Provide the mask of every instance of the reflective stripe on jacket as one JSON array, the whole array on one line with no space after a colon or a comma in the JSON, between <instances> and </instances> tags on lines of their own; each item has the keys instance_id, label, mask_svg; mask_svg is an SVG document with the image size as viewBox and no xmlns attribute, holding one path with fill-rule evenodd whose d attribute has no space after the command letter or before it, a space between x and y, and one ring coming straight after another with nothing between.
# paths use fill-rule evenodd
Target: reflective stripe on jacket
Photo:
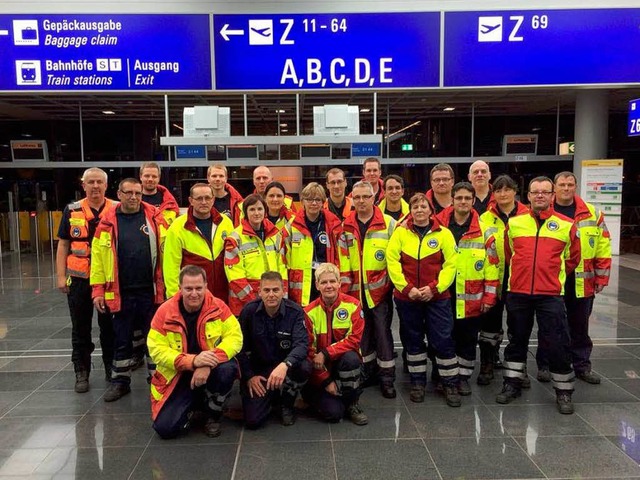
<instances>
[{"instance_id":1,"label":"reflective stripe on jacket","mask_svg":"<svg viewBox=\"0 0 640 480\"><path fill-rule=\"evenodd\" d=\"M92 289L92 298L99 297L104 297L106 305L112 313L120 311L121 303L119 284L117 247L119 239L116 213L120 208L120 203L105 215L98 226L92 244L92 256L90 282ZM155 303L160 304L165 300L165 288L162 273L162 251L167 225L160 210L145 202L141 202L141 208L144 213L148 229L154 285Z\"/></svg>"},{"instance_id":2,"label":"reflective stripe on jacket","mask_svg":"<svg viewBox=\"0 0 640 480\"><path fill-rule=\"evenodd\" d=\"M458 244L456 285L456 318L467 318L479 316L482 312L482 304L493 306L497 301L498 282L499 273L498 268L499 260L496 248L496 243L491 229L481 222L478 213L472 209L469 229L461 238ZM444 226L448 227L454 207L450 206L441 212L437 217Z\"/></svg>"},{"instance_id":3,"label":"reflective stripe on jacket","mask_svg":"<svg viewBox=\"0 0 640 480\"><path fill-rule=\"evenodd\" d=\"M179 270L186 265L198 265L206 271L208 289L217 297L228 303L228 282L224 270L224 240L233 230L233 225L230 219L225 215L220 214L215 208L211 208L212 232L212 238L208 239L204 237L197 227L193 215L193 208L189 207L188 212L176 219L168 230L164 245L163 269L167 298L172 296L179 290Z\"/></svg>"},{"instance_id":4,"label":"reflective stripe on jacket","mask_svg":"<svg viewBox=\"0 0 640 480\"><path fill-rule=\"evenodd\" d=\"M434 295L434 300L449 298L449 288L453 282L456 274L456 264L458 255L453 234L439 223L436 217L431 216L431 229L421 238L414 228L413 218L410 214L402 224L394 231L387 249L387 258L389 275L394 285L394 296L402 300L411 301L408 295L412 288L420 288L429 286Z\"/></svg>"},{"instance_id":5,"label":"reflective stripe on jacket","mask_svg":"<svg viewBox=\"0 0 640 480\"><path fill-rule=\"evenodd\" d=\"M282 247L288 269L289 293L289 298L300 305L305 306L309 304L313 277L312 267L314 248L314 241L305 222L305 214L302 212L294 217L293 221L282 230ZM323 209L319 214L323 216L324 228L326 235L326 261L339 266L337 247L338 239L342 230L340 219L327 209Z\"/></svg>"},{"instance_id":6,"label":"reflective stripe on jacket","mask_svg":"<svg viewBox=\"0 0 640 480\"><path fill-rule=\"evenodd\" d=\"M510 218L505 233L505 257L510 269L508 291L515 293L549 295L563 295L566 275L574 271L580 261L580 244L576 228L571 219L557 213L550 208L541 212L538 219L530 212Z\"/></svg>"},{"instance_id":7,"label":"reflective stripe on jacket","mask_svg":"<svg viewBox=\"0 0 640 480\"><path fill-rule=\"evenodd\" d=\"M154 421L162 407L173 391L183 371L193 371L195 355L188 351L187 327L181 314L179 304L182 300L182 295L178 293L161 305L153 318L147 340L149 354L156 365L156 370L151 381L151 395L152 417ZM201 311L196 324L198 343L201 349L214 351L220 362L225 362L233 358L242 348L242 333L238 321L224 302L207 291Z\"/></svg>"},{"instance_id":8,"label":"reflective stripe on jacket","mask_svg":"<svg viewBox=\"0 0 640 480\"><path fill-rule=\"evenodd\" d=\"M309 380L314 385L326 385L331 381L330 374L332 362L336 361L345 353L349 351L359 352L362 335L364 328L364 319L360 303L356 298L338 292L338 297L332 306L328 306L323 302L321 296L304 308L305 314L305 322L309 337L309 357L311 361L316 353L324 352L326 369L322 370L314 369Z\"/></svg>"},{"instance_id":9,"label":"reflective stripe on jacket","mask_svg":"<svg viewBox=\"0 0 640 480\"><path fill-rule=\"evenodd\" d=\"M383 214L379 207L373 206L374 212L364 239L360 239L360 232L357 217L357 212L353 212L343 221L343 231L339 238L339 256L341 276L341 287L342 291L359 299L371 309L382 301L391 288L391 283L388 276L386 254L387 246L396 224L395 219ZM361 286L364 286L365 299L361 299Z\"/></svg>"}]
</instances>

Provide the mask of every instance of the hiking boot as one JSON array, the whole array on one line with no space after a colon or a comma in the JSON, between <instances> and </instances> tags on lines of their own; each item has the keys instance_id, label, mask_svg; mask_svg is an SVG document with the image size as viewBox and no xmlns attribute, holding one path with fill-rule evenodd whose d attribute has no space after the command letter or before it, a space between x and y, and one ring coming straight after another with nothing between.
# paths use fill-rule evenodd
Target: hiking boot
<instances>
[{"instance_id":1,"label":"hiking boot","mask_svg":"<svg viewBox=\"0 0 640 480\"><path fill-rule=\"evenodd\" d=\"M204 428L204 432L207 437L213 438L217 437L221 435L221 424L219 418L209 417L206 422Z\"/></svg>"},{"instance_id":2,"label":"hiking boot","mask_svg":"<svg viewBox=\"0 0 640 480\"><path fill-rule=\"evenodd\" d=\"M355 425L362 426L368 424L368 418L361 408L357 402L352 403L347 409L347 413L350 419Z\"/></svg>"},{"instance_id":3,"label":"hiking boot","mask_svg":"<svg viewBox=\"0 0 640 480\"><path fill-rule=\"evenodd\" d=\"M296 421L294 409L289 407L282 406L280 412L281 424L284 426L289 426L294 425L295 421Z\"/></svg>"},{"instance_id":4,"label":"hiking boot","mask_svg":"<svg viewBox=\"0 0 640 480\"><path fill-rule=\"evenodd\" d=\"M547 383L551 382L551 374L549 370L547 369L539 369L537 375L537 379L538 381L543 383Z\"/></svg>"},{"instance_id":5,"label":"hiking boot","mask_svg":"<svg viewBox=\"0 0 640 480\"><path fill-rule=\"evenodd\" d=\"M589 370L584 372L576 373L577 378L578 378L590 384L594 384L594 385L602 383L601 382L601 377Z\"/></svg>"},{"instance_id":6,"label":"hiking boot","mask_svg":"<svg viewBox=\"0 0 640 480\"><path fill-rule=\"evenodd\" d=\"M521 396L521 390L517 387L510 383L504 383L502 390L496 397L496 402L500 404L506 404L510 403L517 398Z\"/></svg>"},{"instance_id":7,"label":"hiking boot","mask_svg":"<svg viewBox=\"0 0 640 480\"><path fill-rule=\"evenodd\" d=\"M107 389L105 393L103 398L105 402L111 402L116 401L123 397L131 392L130 386L128 384L118 383L111 383Z\"/></svg>"},{"instance_id":8,"label":"hiking boot","mask_svg":"<svg viewBox=\"0 0 640 480\"><path fill-rule=\"evenodd\" d=\"M384 398L391 399L396 398L397 394L396 390L393 384L387 384L381 383L380 386L381 393Z\"/></svg>"},{"instance_id":9,"label":"hiking boot","mask_svg":"<svg viewBox=\"0 0 640 480\"><path fill-rule=\"evenodd\" d=\"M411 386L410 395L410 400L415 403L420 403L424 402L425 396L425 390L426 390L424 385L413 385Z\"/></svg>"},{"instance_id":10,"label":"hiking boot","mask_svg":"<svg viewBox=\"0 0 640 480\"><path fill-rule=\"evenodd\" d=\"M479 374L477 378L477 385L489 385L494 377L494 363L483 363L481 365Z\"/></svg>"},{"instance_id":11,"label":"hiking boot","mask_svg":"<svg viewBox=\"0 0 640 480\"><path fill-rule=\"evenodd\" d=\"M558 411L562 414L566 414L566 415L574 413L574 409L571 397L571 393L567 392L557 392L556 396L556 400Z\"/></svg>"},{"instance_id":12,"label":"hiking boot","mask_svg":"<svg viewBox=\"0 0 640 480\"><path fill-rule=\"evenodd\" d=\"M458 392L458 386L444 386L444 390L445 400L446 404L451 407L461 407L461 398Z\"/></svg>"},{"instance_id":13,"label":"hiking boot","mask_svg":"<svg viewBox=\"0 0 640 480\"><path fill-rule=\"evenodd\" d=\"M471 395L472 391L468 381L468 379L461 379L459 380L458 389L458 393L463 396L467 396Z\"/></svg>"},{"instance_id":14,"label":"hiking boot","mask_svg":"<svg viewBox=\"0 0 640 480\"><path fill-rule=\"evenodd\" d=\"M76 371L76 377L74 389L76 393L85 393L89 391L89 374L86 370Z\"/></svg>"}]
</instances>

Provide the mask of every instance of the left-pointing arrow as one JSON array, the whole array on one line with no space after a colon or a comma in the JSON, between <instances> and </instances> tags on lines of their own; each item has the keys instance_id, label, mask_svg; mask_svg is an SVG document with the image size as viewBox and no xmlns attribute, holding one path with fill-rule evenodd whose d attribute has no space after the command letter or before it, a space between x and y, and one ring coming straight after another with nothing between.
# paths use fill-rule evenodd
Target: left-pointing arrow
<instances>
[{"instance_id":1,"label":"left-pointing arrow","mask_svg":"<svg viewBox=\"0 0 640 480\"><path fill-rule=\"evenodd\" d=\"M232 35L244 35L244 30L233 30L229 28L229 24L225 24L221 30L220 33L223 38L227 41L231 40L230 39L229 36Z\"/></svg>"}]
</instances>

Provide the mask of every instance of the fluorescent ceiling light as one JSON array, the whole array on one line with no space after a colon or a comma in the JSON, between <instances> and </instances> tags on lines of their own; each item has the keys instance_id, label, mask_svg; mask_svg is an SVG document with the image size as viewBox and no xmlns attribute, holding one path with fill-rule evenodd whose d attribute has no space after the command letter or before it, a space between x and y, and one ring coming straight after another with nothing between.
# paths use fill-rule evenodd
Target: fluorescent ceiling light
<instances>
[{"instance_id":1,"label":"fluorescent ceiling light","mask_svg":"<svg viewBox=\"0 0 640 480\"><path fill-rule=\"evenodd\" d=\"M105 110L101 112L104 114L107 115L115 115L115 112L110 110Z\"/></svg>"},{"instance_id":2,"label":"fluorescent ceiling light","mask_svg":"<svg viewBox=\"0 0 640 480\"><path fill-rule=\"evenodd\" d=\"M445 112L450 112L455 111L455 107L446 107L442 110Z\"/></svg>"},{"instance_id":3,"label":"fluorescent ceiling light","mask_svg":"<svg viewBox=\"0 0 640 480\"><path fill-rule=\"evenodd\" d=\"M363 108L359 110L361 111L359 112L364 113L369 113L371 110L368 108Z\"/></svg>"},{"instance_id":4,"label":"fluorescent ceiling light","mask_svg":"<svg viewBox=\"0 0 640 480\"><path fill-rule=\"evenodd\" d=\"M286 113L286 111L282 109L278 109L277 108L276 113Z\"/></svg>"}]
</instances>

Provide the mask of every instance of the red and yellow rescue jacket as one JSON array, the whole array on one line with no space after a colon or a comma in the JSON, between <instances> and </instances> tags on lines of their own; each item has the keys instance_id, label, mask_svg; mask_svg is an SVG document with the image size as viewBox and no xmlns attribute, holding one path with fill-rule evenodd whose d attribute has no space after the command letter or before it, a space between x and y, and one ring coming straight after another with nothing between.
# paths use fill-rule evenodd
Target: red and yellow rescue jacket
<instances>
[{"instance_id":1,"label":"red and yellow rescue jacket","mask_svg":"<svg viewBox=\"0 0 640 480\"><path fill-rule=\"evenodd\" d=\"M228 282L224 270L224 240L233 230L233 225L230 219L225 215L220 214L215 208L211 208L212 232L212 238L205 238L197 228L193 214L193 208L189 207L188 212L176 219L168 230L164 245L163 264L163 271L167 297L173 296L179 290L179 270L186 265L198 265L206 271L208 289L217 297L228 303Z\"/></svg>"},{"instance_id":2,"label":"red and yellow rescue jacket","mask_svg":"<svg viewBox=\"0 0 640 480\"><path fill-rule=\"evenodd\" d=\"M410 207L408 203L402 198L400 199L401 203L401 215L398 221L396 222L402 222L410 212ZM386 198L382 199L379 205L378 205L382 212L384 213L386 208Z\"/></svg>"},{"instance_id":3,"label":"red and yellow rescue jacket","mask_svg":"<svg viewBox=\"0 0 640 480\"><path fill-rule=\"evenodd\" d=\"M387 249L387 258L389 275L395 287L394 296L400 300L411 301L408 295L412 288L420 288L429 286L434 295L433 300L445 299L450 297L449 288L454 281L458 254L454 237L450 231L439 223L435 216L431 216L431 229L421 239L414 227L413 218L410 213L406 219L395 231L392 236Z\"/></svg>"},{"instance_id":4,"label":"red and yellow rescue jacket","mask_svg":"<svg viewBox=\"0 0 640 480\"><path fill-rule=\"evenodd\" d=\"M183 371L191 371L195 369L193 365L196 354L188 352L187 326L179 310L183 295L178 293L161 305L153 318L147 340L147 346L151 357L156 365L156 370L151 381L151 395L152 419L155 419L166 401L170 397ZM233 358L241 349L243 340L241 328L236 318L222 300L215 298L208 290L205 294L204 302L196 326L199 347L203 350L213 350L220 362L226 362Z\"/></svg>"},{"instance_id":5,"label":"red and yellow rescue jacket","mask_svg":"<svg viewBox=\"0 0 640 480\"><path fill-rule=\"evenodd\" d=\"M320 352L324 353L326 369L321 370L314 369L309 380L311 384L325 386L331 382L330 372L332 363L339 359L345 352L352 351L359 352L362 335L364 328L364 317L358 300L351 296L339 293L336 301L330 307L323 303L321 296L304 308L305 314L305 323L309 337L309 359L312 360L315 354Z\"/></svg>"},{"instance_id":6,"label":"red and yellow rescue jacket","mask_svg":"<svg viewBox=\"0 0 640 480\"><path fill-rule=\"evenodd\" d=\"M430 206L433 215L440 213L444 208L448 208L447 207L443 207L439 204L435 198L435 195L432 189L429 189L426 193L427 200Z\"/></svg>"},{"instance_id":7,"label":"red and yellow rescue jacket","mask_svg":"<svg viewBox=\"0 0 640 480\"><path fill-rule=\"evenodd\" d=\"M374 307L384 300L391 288L391 284L387 270L386 249L396 224L395 219L383 214L379 207L373 206L374 213L364 239L360 239L360 232L357 217L357 212L353 212L343 221L343 231L339 238L339 257L341 277L341 288L343 292L360 300L370 308ZM365 299L361 299L361 286L364 286Z\"/></svg>"},{"instance_id":8,"label":"red and yellow rescue jacket","mask_svg":"<svg viewBox=\"0 0 640 480\"><path fill-rule=\"evenodd\" d=\"M234 315L239 315L245 304L257 297L261 275L267 271L277 271L283 276L285 292L287 292L287 271L281 248L281 233L269 220L263 220L265 235L264 243L257 235L247 220L243 219L240 226L233 230L225 240L225 255L224 259L225 271L229 284L229 305Z\"/></svg>"},{"instance_id":9,"label":"red and yellow rescue jacket","mask_svg":"<svg viewBox=\"0 0 640 480\"><path fill-rule=\"evenodd\" d=\"M353 200L350 196L345 196L345 199L344 204L342 208L341 215L343 219L347 217L354 209ZM327 209L331 209L329 207L329 197L324 203L323 208Z\"/></svg>"},{"instance_id":10,"label":"red and yellow rescue jacket","mask_svg":"<svg viewBox=\"0 0 640 480\"><path fill-rule=\"evenodd\" d=\"M309 304L313 277L312 267L314 247L314 241L305 222L305 214L302 212L296 215L291 223L286 225L282 231L282 250L285 256L285 261L288 268L288 278L289 298L300 305L305 306ZM324 226L323 230L326 234L326 239L323 243L327 246L327 262L339 266L337 243L342 230L340 219L327 209L323 209L320 213L323 217Z\"/></svg>"},{"instance_id":11,"label":"red and yellow rescue jacket","mask_svg":"<svg viewBox=\"0 0 640 480\"><path fill-rule=\"evenodd\" d=\"M157 185L157 189L162 193L163 197L162 203L157 207L162 213L167 224L170 225L180 213L178 204L174 197L167 188L161 185Z\"/></svg>"},{"instance_id":12,"label":"red and yellow rescue jacket","mask_svg":"<svg viewBox=\"0 0 640 480\"><path fill-rule=\"evenodd\" d=\"M96 218L86 198L81 200L68 205L69 215L69 224L70 228L68 234L70 238L70 245L69 254L66 260L66 275L68 276L89 279L90 275L90 268L91 246L89 236L89 223ZM117 205L117 202L105 198L104 206L98 218L102 219L113 208Z\"/></svg>"},{"instance_id":13,"label":"red and yellow rescue jacket","mask_svg":"<svg viewBox=\"0 0 640 480\"><path fill-rule=\"evenodd\" d=\"M580 261L580 243L576 228L571 219L559 214L551 209L541 211L538 219L530 212L510 218L505 231L505 259L510 268L508 291L513 293L549 295L558 296L563 294L566 275L574 271Z\"/></svg>"},{"instance_id":14,"label":"red and yellow rescue jacket","mask_svg":"<svg viewBox=\"0 0 640 480\"><path fill-rule=\"evenodd\" d=\"M118 269L119 269L117 252L119 239L116 213L120 208L120 204L113 208L102 218L92 242L92 255L90 281L92 288L92 298L104 297L106 305L113 314L121 310L121 302ZM155 304L161 304L165 298L165 287L162 274L162 251L167 225L160 210L145 202L141 202L141 208L145 215L148 231L154 280Z\"/></svg>"},{"instance_id":15,"label":"red and yellow rescue jacket","mask_svg":"<svg viewBox=\"0 0 640 480\"><path fill-rule=\"evenodd\" d=\"M234 227L236 227L240 224L242 216L242 207L243 197L233 186L226 182L224 188L228 193L230 197L229 205L230 203L231 220Z\"/></svg>"},{"instance_id":16,"label":"red and yellow rescue jacket","mask_svg":"<svg viewBox=\"0 0 640 480\"><path fill-rule=\"evenodd\" d=\"M493 306L497 301L497 292L499 284L499 273L498 269L499 261L494 237L490 228L480 221L478 213L472 209L469 229L461 238L457 246L458 250L456 284L456 318L467 318L479 316L482 312L482 304ZM450 206L443 210L437 217L438 221L448 228L454 208Z\"/></svg>"}]
</instances>

